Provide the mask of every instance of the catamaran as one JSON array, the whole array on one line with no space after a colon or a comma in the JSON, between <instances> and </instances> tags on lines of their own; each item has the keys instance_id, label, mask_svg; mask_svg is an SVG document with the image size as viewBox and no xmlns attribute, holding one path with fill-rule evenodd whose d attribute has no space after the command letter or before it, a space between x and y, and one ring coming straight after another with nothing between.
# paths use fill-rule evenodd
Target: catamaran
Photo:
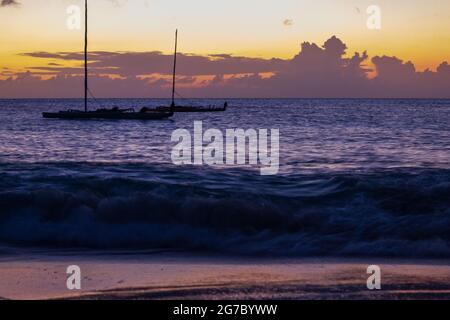
<instances>
[{"instance_id":1,"label":"catamaran","mask_svg":"<svg viewBox=\"0 0 450 320\"><path fill-rule=\"evenodd\" d=\"M173 91L172 104L165 110L152 109L145 107L138 112L133 109L120 109L117 107L110 109L98 109L95 111L88 111L88 29L88 1L85 0L85 23L84 56L84 110L69 110L57 112L43 112L43 118L64 119L76 119L80 120L85 119L106 119L129 120L157 120L169 118L174 115L174 98L175 88ZM177 48L177 31L176 33L174 67L174 79L175 79ZM175 84L175 80L172 82Z\"/></svg>"}]
</instances>

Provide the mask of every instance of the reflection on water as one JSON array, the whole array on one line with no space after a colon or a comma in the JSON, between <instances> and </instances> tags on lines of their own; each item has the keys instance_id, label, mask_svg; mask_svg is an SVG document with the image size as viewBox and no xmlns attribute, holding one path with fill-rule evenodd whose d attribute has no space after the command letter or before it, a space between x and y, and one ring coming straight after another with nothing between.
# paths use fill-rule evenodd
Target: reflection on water
<instances>
[{"instance_id":1,"label":"reflection on water","mask_svg":"<svg viewBox=\"0 0 450 320\"><path fill-rule=\"evenodd\" d=\"M80 100L0 100L0 161L4 163L33 162L105 162L112 163L133 162L157 164L170 163L170 152L173 145L170 141L171 133L178 128L193 129L194 120L203 120L204 129L213 128L224 130L231 128L279 128L281 136L281 171L286 173L322 170L340 170L403 167L449 168L450 156L450 101L440 100L232 100L230 110L224 113L178 114L171 120L143 122L137 121L63 121L42 119L39 114L45 110L57 110L81 107ZM137 109L143 106L158 106L167 102L156 100L129 100L99 100L93 106L106 107L118 105L124 108L133 107ZM200 104L216 104L216 101L201 101Z\"/></svg>"},{"instance_id":2,"label":"reflection on water","mask_svg":"<svg viewBox=\"0 0 450 320\"><path fill-rule=\"evenodd\" d=\"M323 255L332 256L342 255L450 258L450 101L424 100L232 100L226 113L178 114L171 120L146 122L134 121L63 121L42 119L39 112L80 107L78 100L31 101L0 101L0 244L43 247L148 250L162 248L238 254L305 256ZM179 128L192 129L194 120L203 120L204 127L225 130L231 128L278 128L280 132L280 175L262 177L251 168L174 167L170 162L172 131ZM102 106L140 107L168 102L154 100L101 100Z\"/></svg>"}]
</instances>

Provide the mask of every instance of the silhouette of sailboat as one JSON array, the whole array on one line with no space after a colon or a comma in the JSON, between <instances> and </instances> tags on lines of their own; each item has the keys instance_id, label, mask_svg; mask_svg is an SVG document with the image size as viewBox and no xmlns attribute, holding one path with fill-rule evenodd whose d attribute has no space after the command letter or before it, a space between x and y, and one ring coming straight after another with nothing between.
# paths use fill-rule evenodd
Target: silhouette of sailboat
<instances>
[{"instance_id":1,"label":"silhouette of sailboat","mask_svg":"<svg viewBox=\"0 0 450 320\"><path fill-rule=\"evenodd\" d=\"M134 109L120 109L117 107L110 109L99 109L95 111L88 111L88 1L85 0L85 24L84 67L84 111L80 110L71 110L56 112L45 112L42 114L44 118L63 119L68 119L66 120L75 119L79 120L88 119L106 119L129 120L157 120L169 118L174 115L174 103L172 98L172 105L165 110L151 109L144 107L139 112L135 112ZM175 44L174 75L175 80L177 48L177 44Z\"/></svg>"},{"instance_id":2,"label":"silhouette of sailboat","mask_svg":"<svg viewBox=\"0 0 450 320\"><path fill-rule=\"evenodd\" d=\"M177 29L175 36L175 48L174 67L173 72L172 95L172 102L170 107L160 107L156 108L157 111L164 112L175 112L179 113L188 112L222 112L227 110L228 106L227 102L224 103L223 107L211 106L204 107L200 106L186 106L176 105L175 101L176 85L176 77L177 55L178 33Z\"/></svg>"}]
</instances>

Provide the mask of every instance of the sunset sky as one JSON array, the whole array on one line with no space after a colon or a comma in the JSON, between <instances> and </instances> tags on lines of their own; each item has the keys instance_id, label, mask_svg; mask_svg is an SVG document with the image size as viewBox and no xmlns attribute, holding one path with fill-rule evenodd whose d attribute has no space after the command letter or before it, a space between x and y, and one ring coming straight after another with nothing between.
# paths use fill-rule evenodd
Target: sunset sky
<instances>
[{"instance_id":1,"label":"sunset sky","mask_svg":"<svg viewBox=\"0 0 450 320\"><path fill-rule=\"evenodd\" d=\"M378 55L396 56L404 61L412 61L418 71L428 68L435 70L443 62L450 59L450 0L340 0L219 0L90 0L90 51L108 51L145 52L158 51L169 54L173 51L173 33L177 27L180 31L180 52L198 55L227 54L246 57L291 59L299 52L301 43L305 41L322 44L334 34L348 46L347 55L367 50L370 57ZM85 1L77 0L16 0L18 4L6 5L14 1L0 0L4 4L0 9L0 73L0 80L18 72L31 71L40 66L46 66L52 61L22 54L37 52L80 52L83 47L82 30L70 30L66 27L67 7L74 4L82 6ZM366 8L374 3L382 8L382 30L369 30L366 26L367 15ZM53 61L64 66L79 66L79 61Z\"/></svg>"}]
</instances>

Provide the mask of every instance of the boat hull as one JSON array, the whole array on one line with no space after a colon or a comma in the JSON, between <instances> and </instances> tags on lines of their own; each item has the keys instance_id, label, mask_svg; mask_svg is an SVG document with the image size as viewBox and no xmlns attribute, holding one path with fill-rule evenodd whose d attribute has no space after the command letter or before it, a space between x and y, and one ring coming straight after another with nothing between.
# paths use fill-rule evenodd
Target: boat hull
<instances>
[{"instance_id":1,"label":"boat hull","mask_svg":"<svg viewBox=\"0 0 450 320\"><path fill-rule=\"evenodd\" d=\"M46 112L42 114L44 118L49 119L81 120L96 119L119 120L158 120L165 119L169 118L173 116L173 112L147 112L143 113L137 112L97 112L58 112L54 113L50 112Z\"/></svg>"},{"instance_id":2,"label":"boat hull","mask_svg":"<svg viewBox=\"0 0 450 320\"><path fill-rule=\"evenodd\" d=\"M173 108L172 108L174 112L179 113L194 113L199 112L197 113L208 112L222 112L226 111L226 108L210 107L187 107L177 106ZM156 110L164 112L168 112L172 109L169 107L160 107L156 109Z\"/></svg>"}]
</instances>

